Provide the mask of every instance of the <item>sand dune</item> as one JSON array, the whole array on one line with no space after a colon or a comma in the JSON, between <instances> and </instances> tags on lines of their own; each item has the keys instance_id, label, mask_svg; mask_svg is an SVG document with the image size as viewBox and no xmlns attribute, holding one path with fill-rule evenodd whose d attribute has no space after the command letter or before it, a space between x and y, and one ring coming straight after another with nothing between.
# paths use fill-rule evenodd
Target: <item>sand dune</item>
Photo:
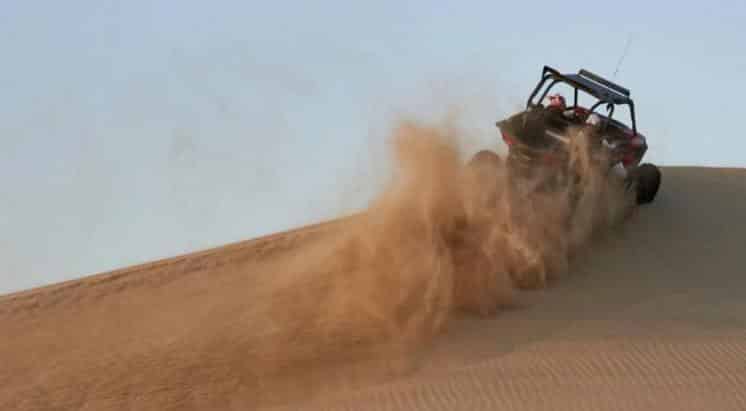
<instances>
[{"instance_id":1,"label":"sand dune","mask_svg":"<svg viewBox=\"0 0 746 411\"><path fill-rule=\"evenodd\" d=\"M657 202L641 209L625 224L582 256L563 279L542 290L521 292L512 307L486 317L461 314L447 324L442 334L413 350L406 344L363 344L367 341L391 341L387 322L377 322L375 309L369 318L345 318L356 323L355 334L339 335L340 325L326 325L307 310L315 305L329 309L326 300L349 304L330 283L303 282L297 271L311 255L326 256L328 245L339 241L339 231L358 217L89 278L0 297L0 410L83 409L87 410L252 409L267 407L341 409L693 409L746 410L746 301L742 297L746 284L746 170L664 167L664 183ZM306 344L310 332L322 344ZM271 286L256 278L272 278Z\"/></svg>"},{"instance_id":2,"label":"sand dune","mask_svg":"<svg viewBox=\"0 0 746 411\"><path fill-rule=\"evenodd\" d=\"M504 313L492 319L462 319L433 347L421 369L410 378L369 389L329 406L328 409L432 409L591 410L610 409L746 410L746 303L742 294L746 283L746 256L743 245L746 234L746 170L690 168L665 168L665 187L656 203L643 209L618 233L593 251L573 275L549 289L535 293L525 308Z\"/></svg>"}]
</instances>

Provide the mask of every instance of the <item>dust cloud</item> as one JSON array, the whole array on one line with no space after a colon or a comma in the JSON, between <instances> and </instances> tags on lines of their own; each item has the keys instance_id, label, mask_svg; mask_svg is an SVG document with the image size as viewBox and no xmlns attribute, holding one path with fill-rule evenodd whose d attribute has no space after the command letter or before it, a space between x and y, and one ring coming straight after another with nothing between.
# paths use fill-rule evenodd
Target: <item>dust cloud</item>
<instances>
[{"instance_id":1,"label":"dust cloud","mask_svg":"<svg viewBox=\"0 0 746 411\"><path fill-rule=\"evenodd\" d=\"M32 353L14 358L0 380L17 382L0 388L0 408L9 409L89 408L94 409L253 409L339 394L415 371L427 357L427 347L445 330L457 311L486 316L512 304L523 289L540 288L569 272L574 255L593 244L595 236L623 220L629 200L606 173L605 159L588 156L591 138L576 130L566 169L537 167L533 176L514 178L515 169L497 155L481 153L471 162L471 153L462 148L465 133L449 121L433 124L404 121L394 127L390 140L394 167L383 191L370 203L367 212L343 221L312 239L288 236L257 249L254 258L247 249L239 261L211 268L208 275L186 276L164 266L162 274L151 273L152 280L167 281L165 275L181 275L179 281L163 287L136 287L125 282L115 288L77 289L78 297L101 299L96 304L72 303L68 308L57 307L51 316L5 319L9 351ZM54 335L54 347L41 335ZM285 251L268 252L273 245Z\"/></svg>"},{"instance_id":2,"label":"dust cloud","mask_svg":"<svg viewBox=\"0 0 746 411\"><path fill-rule=\"evenodd\" d=\"M521 289L541 288L568 272L573 256L592 244L594 237L622 221L631 204L620 184L611 184L613 177L607 173L606 159L589 156L589 137L580 130L570 131L575 134L566 169L538 168L534 176L518 180L499 156L480 153L477 161L464 161L468 156L459 148L460 132L456 127L404 121L395 128L391 142L396 168L385 190L369 205L367 212L349 221L332 241L303 248L283 262L285 275L275 278L270 305L259 317L268 319L271 326L257 358L271 375L280 370L288 376L302 371L311 374L309 366L390 360L396 358L416 358L417 350L443 331L455 310L486 316L512 304ZM555 181L552 190L540 190L548 180ZM386 367L408 367L413 365L386 363ZM323 377L307 378L307 385Z\"/></svg>"}]
</instances>

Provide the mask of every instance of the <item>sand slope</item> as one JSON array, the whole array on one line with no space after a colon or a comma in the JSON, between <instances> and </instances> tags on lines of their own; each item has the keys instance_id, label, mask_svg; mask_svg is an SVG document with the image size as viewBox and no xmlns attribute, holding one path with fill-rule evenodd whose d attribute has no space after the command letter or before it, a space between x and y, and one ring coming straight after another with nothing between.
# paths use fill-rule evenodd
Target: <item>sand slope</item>
<instances>
[{"instance_id":1,"label":"sand slope","mask_svg":"<svg viewBox=\"0 0 746 411\"><path fill-rule=\"evenodd\" d=\"M412 379L371 389L337 405L339 409L440 409L583 410L616 409L746 410L746 301L743 297L746 282L746 171L738 170L666 168L664 188L657 203L643 209L618 235L597 248L574 276L566 279L553 288L535 293L528 308L505 313L491 320L466 319L452 326L450 332L434 348L424 369Z\"/></svg>"},{"instance_id":2,"label":"sand slope","mask_svg":"<svg viewBox=\"0 0 746 411\"><path fill-rule=\"evenodd\" d=\"M487 319L459 318L424 352L411 372L398 378L362 378L359 369L335 368L303 377L272 380L266 387L249 385L249 376L256 371L250 351L255 348L245 334L263 332L256 306L268 292L251 279L260 274L284 272L283 259L297 246L325 241L334 235L334 224L203 253L196 257L177 259L0 298L0 409L254 409L261 405L339 409L719 409L746 410L746 276L746 170L665 168L662 190L655 204L644 208L617 233L595 248L570 276L545 290L524 293L522 306Z\"/></svg>"}]
</instances>

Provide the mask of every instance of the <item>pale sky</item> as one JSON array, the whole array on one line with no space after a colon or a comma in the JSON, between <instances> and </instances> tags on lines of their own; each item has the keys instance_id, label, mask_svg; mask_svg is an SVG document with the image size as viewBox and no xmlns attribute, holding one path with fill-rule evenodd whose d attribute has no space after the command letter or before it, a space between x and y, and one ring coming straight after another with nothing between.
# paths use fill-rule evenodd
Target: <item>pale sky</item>
<instances>
[{"instance_id":1,"label":"pale sky","mask_svg":"<svg viewBox=\"0 0 746 411\"><path fill-rule=\"evenodd\" d=\"M385 139L397 116L405 113L436 120L452 106L462 107L472 149L502 147L493 122L524 104L545 63L569 73L582 67L611 78L628 38L631 46L615 80L631 89L637 107L638 126L651 144L647 160L662 165L746 166L741 100L746 94L746 1L716 1L695 3L638 1L610 2L504 2L380 1L354 4L338 1L276 2L100 1L6 1L0 13L0 174L3 188L0 192L0 294L74 278L253 237L325 219L362 208L377 191L387 166Z\"/></svg>"}]
</instances>

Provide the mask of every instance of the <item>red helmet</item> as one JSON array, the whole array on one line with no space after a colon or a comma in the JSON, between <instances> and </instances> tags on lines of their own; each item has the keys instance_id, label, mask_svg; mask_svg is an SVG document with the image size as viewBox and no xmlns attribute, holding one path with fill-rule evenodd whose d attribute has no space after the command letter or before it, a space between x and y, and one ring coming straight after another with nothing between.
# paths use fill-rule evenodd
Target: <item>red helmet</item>
<instances>
[{"instance_id":1,"label":"red helmet","mask_svg":"<svg viewBox=\"0 0 746 411\"><path fill-rule=\"evenodd\" d=\"M558 93L553 95L549 96L549 107L559 107L564 109L566 107L566 103L565 98L560 94Z\"/></svg>"}]
</instances>

